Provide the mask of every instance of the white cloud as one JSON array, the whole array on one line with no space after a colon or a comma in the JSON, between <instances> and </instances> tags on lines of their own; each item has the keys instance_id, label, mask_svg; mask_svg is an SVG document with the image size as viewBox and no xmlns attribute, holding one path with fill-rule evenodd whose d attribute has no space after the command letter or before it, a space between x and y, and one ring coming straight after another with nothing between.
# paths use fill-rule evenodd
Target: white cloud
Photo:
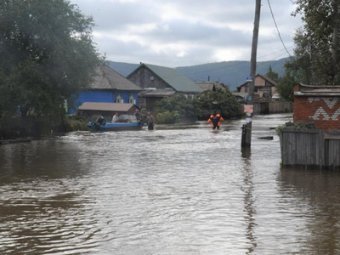
<instances>
[{"instance_id":1,"label":"white cloud","mask_svg":"<svg viewBox=\"0 0 340 255\"><path fill-rule=\"evenodd\" d=\"M105 54L108 60L135 63L143 62L168 66L179 66L200 64L210 62L234 60L250 60L250 55L255 7L255 1L247 0L232 1L220 0L199 1L195 0L146 0L142 1L132 0L71 0L85 15L93 17L95 23L94 32L94 40L100 53ZM267 1L262 1L258 50L258 61L277 59L288 56L277 34ZM282 37L287 48L293 51L293 37L297 28L301 26L301 19L291 16L295 7L290 0L272 1L271 5Z\"/></svg>"}]
</instances>

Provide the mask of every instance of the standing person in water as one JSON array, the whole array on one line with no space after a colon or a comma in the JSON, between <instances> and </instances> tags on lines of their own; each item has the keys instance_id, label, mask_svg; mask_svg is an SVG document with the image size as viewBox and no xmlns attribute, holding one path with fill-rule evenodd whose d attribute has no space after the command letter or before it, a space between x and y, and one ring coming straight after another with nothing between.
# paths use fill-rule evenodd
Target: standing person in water
<instances>
[{"instance_id":1,"label":"standing person in water","mask_svg":"<svg viewBox=\"0 0 340 255\"><path fill-rule=\"evenodd\" d=\"M216 114L211 114L208 120L208 122L212 124L212 128L215 129L219 129L222 124L222 121L225 119L220 115L222 114L218 113Z\"/></svg>"},{"instance_id":2,"label":"standing person in water","mask_svg":"<svg viewBox=\"0 0 340 255\"><path fill-rule=\"evenodd\" d=\"M147 119L146 117L147 122L148 130L153 130L154 128L154 118L150 112L147 113Z\"/></svg>"}]
</instances>

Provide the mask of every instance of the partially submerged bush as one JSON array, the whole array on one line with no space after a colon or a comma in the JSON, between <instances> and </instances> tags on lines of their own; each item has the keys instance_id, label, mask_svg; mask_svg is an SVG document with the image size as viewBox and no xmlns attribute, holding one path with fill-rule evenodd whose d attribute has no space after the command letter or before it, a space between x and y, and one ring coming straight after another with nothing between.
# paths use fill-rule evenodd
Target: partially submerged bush
<instances>
[{"instance_id":1,"label":"partially submerged bush","mask_svg":"<svg viewBox=\"0 0 340 255\"><path fill-rule=\"evenodd\" d=\"M88 130L87 125L87 120L79 116L66 116L64 122L64 131L67 132L84 130Z\"/></svg>"},{"instance_id":2,"label":"partially submerged bush","mask_svg":"<svg viewBox=\"0 0 340 255\"><path fill-rule=\"evenodd\" d=\"M165 111L156 114L156 123L163 124L172 124L176 123L179 119L179 113L176 111Z\"/></svg>"}]
</instances>

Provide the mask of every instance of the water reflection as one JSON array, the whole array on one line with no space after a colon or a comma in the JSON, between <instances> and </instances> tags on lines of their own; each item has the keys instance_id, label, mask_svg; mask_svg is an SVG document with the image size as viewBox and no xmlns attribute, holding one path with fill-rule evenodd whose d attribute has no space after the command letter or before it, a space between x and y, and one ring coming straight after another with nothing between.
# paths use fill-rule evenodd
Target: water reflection
<instances>
[{"instance_id":1,"label":"water reflection","mask_svg":"<svg viewBox=\"0 0 340 255\"><path fill-rule=\"evenodd\" d=\"M251 151L240 150L241 121L226 121L222 130L213 133L205 123L182 129L161 129L150 132L146 130L138 132L76 133L50 140L33 141L32 143L0 146L0 254L177 254L182 255L193 254L339 254L339 185L340 177L337 172L300 171L280 169L280 155L279 140L272 128L286 121L286 115L271 116L255 116ZM262 135L274 135L274 140L259 140Z\"/></svg>"},{"instance_id":2,"label":"water reflection","mask_svg":"<svg viewBox=\"0 0 340 255\"><path fill-rule=\"evenodd\" d=\"M245 216L245 221L247 224L247 233L246 235L250 245L247 250L246 254L253 254L257 245L256 241L255 232L255 212L256 214L255 207L255 200L253 192L254 190L253 178L253 174L251 166L251 148L242 148L241 150L243 165L243 172L244 176L243 181L243 190L245 194L244 197L244 206L246 215Z\"/></svg>"},{"instance_id":3,"label":"water reflection","mask_svg":"<svg viewBox=\"0 0 340 255\"><path fill-rule=\"evenodd\" d=\"M286 193L299 199L297 203L304 206L303 210L304 216L307 220L306 225L308 235L306 237L305 244L301 252L308 254L340 254L340 224L339 220L340 212L340 173L337 171L327 171L287 168L283 168L279 177L281 192Z\"/></svg>"},{"instance_id":4,"label":"water reflection","mask_svg":"<svg viewBox=\"0 0 340 255\"><path fill-rule=\"evenodd\" d=\"M86 213L85 198L79 199L84 193L84 189L78 186L78 177L86 174L90 166L77 147L77 143L71 142L72 137L58 139L33 141L31 143L15 144L0 146L0 163L1 167L0 178L0 187L1 191L0 202L0 237L1 241L0 254L43 254L51 252L65 252L69 250L71 254L76 251L79 243L88 247L89 252L97 245L90 245L80 238L85 229L93 225L92 220L83 217ZM92 204L90 198L86 204ZM66 249L65 242L70 245ZM70 248L72 243L75 248Z\"/></svg>"},{"instance_id":5,"label":"water reflection","mask_svg":"<svg viewBox=\"0 0 340 255\"><path fill-rule=\"evenodd\" d=\"M11 144L0 146L0 164L1 168L0 179L0 185L2 180L9 178L29 178L42 177L49 178L72 177L86 173L91 166L89 165L91 161L87 160L82 153L77 146L77 143L73 143L71 137L67 138L66 137L64 142L62 138L60 140L50 139L33 141L29 143L15 144Z\"/></svg>"}]
</instances>

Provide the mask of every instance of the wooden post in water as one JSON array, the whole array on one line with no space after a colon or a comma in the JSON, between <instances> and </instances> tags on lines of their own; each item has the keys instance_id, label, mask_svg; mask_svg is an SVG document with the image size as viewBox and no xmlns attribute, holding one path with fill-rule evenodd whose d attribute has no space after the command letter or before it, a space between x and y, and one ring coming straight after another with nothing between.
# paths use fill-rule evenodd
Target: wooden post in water
<instances>
[{"instance_id":1,"label":"wooden post in water","mask_svg":"<svg viewBox=\"0 0 340 255\"><path fill-rule=\"evenodd\" d=\"M260 18L261 0L256 0L255 13L253 33L252 44L251 54L250 69L250 78L251 80L248 85L248 94L247 99L246 101L247 105L253 105L253 101L255 81L256 69L257 48L258 40L259 26ZM253 113L250 113L250 118L247 118L247 123L242 126L242 137L241 146L242 148L251 146L252 121L252 117Z\"/></svg>"}]
</instances>

